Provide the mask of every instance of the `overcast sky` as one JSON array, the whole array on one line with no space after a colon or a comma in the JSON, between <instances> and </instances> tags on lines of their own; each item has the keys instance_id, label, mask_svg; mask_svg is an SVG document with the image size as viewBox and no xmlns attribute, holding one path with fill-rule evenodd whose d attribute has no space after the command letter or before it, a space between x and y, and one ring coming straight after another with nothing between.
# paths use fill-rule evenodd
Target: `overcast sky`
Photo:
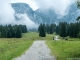
<instances>
[{"instance_id":1,"label":"overcast sky","mask_svg":"<svg viewBox=\"0 0 80 60\"><path fill-rule=\"evenodd\" d=\"M62 7L60 8L62 9L67 6L68 6L76 0L9 0L11 1L7 0L10 2L22 2L27 3L35 10L39 7L47 7L45 6L50 7L53 5L54 7L52 8L56 7L60 7L58 8Z\"/></svg>"},{"instance_id":2,"label":"overcast sky","mask_svg":"<svg viewBox=\"0 0 80 60\"><path fill-rule=\"evenodd\" d=\"M62 15L64 15L67 8L68 7L73 3L76 1L74 0L11 0L8 2L14 2L12 3L17 2L23 2L29 4L32 9L35 10L39 8L46 9L53 8L54 10Z\"/></svg>"},{"instance_id":3,"label":"overcast sky","mask_svg":"<svg viewBox=\"0 0 80 60\"><path fill-rule=\"evenodd\" d=\"M46 8L44 9L52 8L56 11L61 14L64 14L65 10L66 12L67 7L69 7L73 2L74 4L75 0L1 0L0 3L1 4L3 3L1 2L6 3L13 3L20 2L29 4L32 9L35 10L39 8Z\"/></svg>"},{"instance_id":4,"label":"overcast sky","mask_svg":"<svg viewBox=\"0 0 80 60\"><path fill-rule=\"evenodd\" d=\"M0 3L0 9L3 9L2 10L6 8L5 6L7 5L5 4L12 3L20 2L29 4L32 9L35 10L39 8L46 9L47 9L51 8L55 10L55 12L59 13L61 15L65 15L65 13L67 9L71 4L75 2L75 0L1 0ZM6 7L11 7L9 5ZM3 12L1 10L0 11Z\"/></svg>"},{"instance_id":5,"label":"overcast sky","mask_svg":"<svg viewBox=\"0 0 80 60\"><path fill-rule=\"evenodd\" d=\"M20 2L29 4L32 9L35 10L39 8L46 9L50 9L51 8L55 10L55 11L61 15L65 15L65 13L67 9L67 7L69 7L73 2L74 4L75 0L0 0L0 23L5 23L3 24L7 23L11 23L15 22L15 20L14 22L15 18L14 16L15 12L11 5L8 3L15 3ZM25 17L25 15L20 15L23 16ZM27 15L26 18L28 18ZM29 20L30 20L30 19L29 18ZM6 21L5 22L5 20L6 20Z\"/></svg>"},{"instance_id":6,"label":"overcast sky","mask_svg":"<svg viewBox=\"0 0 80 60\"><path fill-rule=\"evenodd\" d=\"M37 25L34 21L30 20L28 16L26 15L28 14L16 14L18 18L19 16L20 20L18 21L16 21L14 14L15 16L15 12L10 3L14 3L18 2L27 3L29 4L29 2L31 7L32 5L31 6L32 2L28 0L27 2L24 0L19 1L21 0L17 1L19 0L1 0L0 3L0 24L4 25L9 24L23 24L24 26L24 24L28 27L26 28L34 28L38 27L38 23ZM35 8L35 4L33 4L34 7L32 8L36 9L38 8ZM33 26L34 26L35 27L33 27Z\"/></svg>"}]
</instances>

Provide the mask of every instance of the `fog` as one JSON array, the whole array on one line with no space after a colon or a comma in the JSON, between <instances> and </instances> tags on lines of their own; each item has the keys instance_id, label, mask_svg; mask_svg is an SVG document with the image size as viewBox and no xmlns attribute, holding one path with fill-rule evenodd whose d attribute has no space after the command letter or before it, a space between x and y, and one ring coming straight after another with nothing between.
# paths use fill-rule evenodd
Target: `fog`
<instances>
[{"instance_id":1,"label":"fog","mask_svg":"<svg viewBox=\"0 0 80 60\"><path fill-rule=\"evenodd\" d=\"M0 24L4 25L9 24L14 24L12 25L16 24L20 25L18 24L26 25L29 29L34 28L37 28L38 26L39 25L33 22L33 21L28 18L27 14L16 14L16 16L21 20L16 21L15 17L14 16L15 12L11 5L7 0L7 2L4 0L0 2ZM34 26L35 27L33 27L33 26Z\"/></svg>"},{"instance_id":2,"label":"fog","mask_svg":"<svg viewBox=\"0 0 80 60\"><path fill-rule=\"evenodd\" d=\"M12 2L24 2L30 5L30 7L34 10L39 9L37 8L48 9L52 8L56 11L55 12L61 15L65 15L65 13L68 7L73 3L75 3L76 0L9 0Z\"/></svg>"},{"instance_id":3,"label":"fog","mask_svg":"<svg viewBox=\"0 0 80 60\"><path fill-rule=\"evenodd\" d=\"M61 15L65 15L67 11L67 8L73 3L75 3L75 0L34 0L39 7L39 8L46 9L50 9L50 8L54 9L55 13Z\"/></svg>"},{"instance_id":4,"label":"fog","mask_svg":"<svg viewBox=\"0 0 80 60\"><path fill-rule=\"evenodd\" d=\"M37 28L38 26L39 25L33 22L33 21L28 18L27 14L16 14L17 18L21 19L14 23L17 24L24 24L28 27L27 28L31 29L32 28Z\"/></svg>"},{"instance_id":5,"label":"fog","mask_svg":"<svg viewBox=\"0 0 80 60\"><path fill-rule=\"evenodd\" d=\"M29 28L33 28L34 25L34 28L38 27L38 24L35 23L31 20L29 18L27 15L28 14L17 14L16 13L17 17L22 18L19 20L17 22L14 16L15 12L10 3L14 2L12 3L16 2L14 3L19 2L23 2L28 3L33 10L35 10L39 8L44 9L50 9L51 8L55 10L53 11L57 12L55 13L60 15L63 16L67 13L66 12L68 7L73 3L75 3L75 0L1 0L0 3L0 24L6 25L7 24L24 24Z\"/></svg>"},{"instance_id":6,"label":"fog","mask_svg":"<svg viewBox=\"0 0 80 60\"><path fill-rule=\"evenodd\" d=\"M15 19L14 16L15 11L13 9L9 3L3 2L1 3L0 4L0 24L10 24L11 23L12 24Z\"/></svg>"}]
</instances>

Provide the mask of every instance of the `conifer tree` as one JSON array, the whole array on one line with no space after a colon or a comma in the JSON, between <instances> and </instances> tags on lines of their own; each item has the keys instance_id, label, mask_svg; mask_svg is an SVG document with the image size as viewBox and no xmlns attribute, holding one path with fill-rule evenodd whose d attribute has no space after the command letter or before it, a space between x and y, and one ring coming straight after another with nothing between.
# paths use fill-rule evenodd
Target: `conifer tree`
<instances>
[{"instance_id":1,"label":"conifer tree","mask_svg":"<svg viewBox=\"0 0 80 60\"><path fill-rule=\"evenodd\" d=\"M16 31L15 35L16 33L16 38L21 38L22 36L22 32L20 27L18 26L17 26Z\"/></svg>"},{"instance_id":2,"label":"conifer tree","mask_svg":"<svg viewBox=\"0 0 80 60\"><path fill-rule=\"evenodd\" d=\"M66 23L64 22L62 22L58 25L60 25L60 32L59 32L61 37L66 37Z\"/></svg>"},{"instance_id":3,"label":"conifer tree","mask_svg":"<svg viewBox=\"0 0 80 60\"><path fill-rule=\"evenodd\" d=\"M49 35L50 31L50 27L47 23L46 27L46 31Z\"/></svg>"},{"instance_id":4,"label":"conifer tree","mask_svg":"<svg viewBox=\"0 0 80 60\"><path fill-rule=\"evenodd\" d=\"M50 34L53 34L53 30L54 28L52 23L50 26Z\"/></svg>"},{"instance_id":5,"label":"conifer tree","mask_svg":"<svg viewBox=\"0 0 80 60\"><path fill-rule=\"evenodd\" d=\"M40 24L39 29L38 27L39 31L39 36L44 37L46 36L45 28L44 24Z\"/></svg>"}]
</instances>

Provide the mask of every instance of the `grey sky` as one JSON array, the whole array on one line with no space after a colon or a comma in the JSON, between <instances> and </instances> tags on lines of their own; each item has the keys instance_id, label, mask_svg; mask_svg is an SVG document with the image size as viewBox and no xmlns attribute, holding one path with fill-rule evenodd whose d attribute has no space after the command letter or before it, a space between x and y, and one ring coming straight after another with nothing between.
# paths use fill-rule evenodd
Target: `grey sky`
<instances>
[{"instance_id":1,"label":"grey sky","mask_svg":"<svg viewBox=\"0 0 80 60\"><path fill-rule=\"evenodd\" d=\"M15 20L14 13L15 15L15 11L14 10L9 3L13 3L20 2L29 4L32 9L35 10L39 8L46 9L52 8L56 11L54 12L61 14L59 15L64 15L66 10L67 10L67 6L68 8L73 2L74 4L75 0L1 0L0 3L0 24L10 24L17 23ZM27 17L29 23L31 21L27 16L23 15L20 16L26 17L25 20ZM32 24L32 27L34 25L33 20L31 24ZM19 24L21 22L22 23L20 20ZM24 22L23 21L23 23L24 23ZM25 24L26 24L26 23L25 22ZM29 24L28 23L28 25L29 25Z\"/></svg>"},{"instance_id":2,"label":"grey sky","mask_svg":"<svg viewBox=\"0 0 80 60\"><path fill-rule=\"evenodd\" d=\"M67 8L68 7L73 3L76 1L74 0L11 0L8 2L24 2L30 5L30 7L34 10L39 9L37 8L47 9L52 8L58 13L61 15L64 15Z\"/></svg>"},{"instance_id":3,"label":"grey sky","mask_svg":"<svg viewBox=\"0 0 80 60\"><path fill-rule=\"evenodd\" d=\"M28 14L17 14L17 17L22 18L18 21L17 22L14 16L15 12L10 3L12 2L12 3L16 2L20 2L22 1L9 0L1 0L0 3L0 24L4 25L9 24L23 24L24 26L24 24L29 28L33 28L34 25L34 29L35 28L39 26L31 20L29 18L27 15ZM23 2L24 2L24 1L23 0Z\"/></svg>"},{"instance_id":4,"label":"grey sky","mask_svg":"<svg viewBox=\"0 0 80 60\"><path fill-rule=\"evenodd\" d=\"M66 14L65 13L65 12L70 5L76 1L74 0L35 0L37 5L41 8L44 9L54 8L52 9L56 10L54 11L62 15Z\"/></svg>"},{"instance_id":5,"label":"grey sky","mask_svg":"<svg viewBox=\"0 0 80 60\"><path fill-rule=\"evenodd\" d=\"M32 9L35 10L39 8L46 8L44 9L52 8L57 12L61 14L64 14L68 6L69 7L73 2L74 4L75 0L1 0L0 3L1 4L3 2L10 3L23 2L29 4ZM1 1L2 1L2 2L1 3Z\"/></svg>"}]
</instances>

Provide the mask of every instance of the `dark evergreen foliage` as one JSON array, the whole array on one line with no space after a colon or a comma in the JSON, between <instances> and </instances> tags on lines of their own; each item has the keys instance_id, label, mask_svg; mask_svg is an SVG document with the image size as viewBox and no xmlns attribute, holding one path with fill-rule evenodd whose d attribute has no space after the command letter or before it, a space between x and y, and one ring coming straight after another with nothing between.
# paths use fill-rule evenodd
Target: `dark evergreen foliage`
<instances>
[{"instance_id":1,"label":"dark evergreen foliage","mask_svg":"<svg viewBox=\"0 0 80 60\"><path fill-rule=\"evenodd\" d=\"M59 33L61 37L66 37L67 35L67 23L65 22L60 22L59 27L60 27L59 31L60 29Z\"/></svg>"},{"instance_id":2,"label":"dark evergreen foliage","mask_svg":"<svg viewBox=\"0 0 80 60\"><path fill-rule=\"evenodd\" d=\"M51 24L50 27L50 34L53 34L55 32L56 28L56 24Z\"/></svg>"},{"instance_id":3,"label":"dark evergreen foliage","mask_svg":"<svg viewBox=\"0 0 80 60\"><path fill-rule=\"evenodd\" d=\"M49 35L50 31L50 27L47 23L46 27L46 31Z\"/></svg>"},{"instance_id":4,"label":"dark evergreen foliage","mask_svg":"<svg viewBox=\"0 0 80 60\"><path fill-rule=\"evenodd\" d=\"M22 32L20 26L17 26L16 28L15 37L17 38L21 38L22 36Z\"/></svg>"},{"instance_id":5,"label":"dark evergreen foliage","mask_svg":"<svg viewBox=\"0 0 80 60\"><path fill-rule=\"evenodd\" d=\"M40 24L39 29L38 27L39 35L39 36L44 37L46 36L45 25L46 24Z\"/></svg>"},{"instance_id":6,"label":"dark evergreen foliage","mask_svg":"<svg viewBox=\"0 0 80 60\"><path fill-rule=\"evenodd\" d=\"M61 36L61 37L65 37L69 36L73 38L80 38L80 22L79 21L75 23L73 23L61 22L57 25L55 24L47 25L49 24L44 25L46 24L41 24L38 29L39 33L39 36L44 36L42 35L46 33L43 32L45 32L49 34L53 34L55 32Z\"/></svg>"},{"instance_id":7,"label":"dark evergreen foliage","mask_svg":"<svg viewBox=\"0 0 80 60\"><path fill-rule=\"evenodd\" d=\"M12 26L11 24L9 25L4 26L0 25L0 38L21 38L22 37L22 33L26 33L27 31L27 29L26 25L17 25L13 26L15 25Z\"/></svg>"},{"instance_id":8,"label":"dark evergreen foliage","mask_svg":"<svg viewBox=\"0 0 80 60\"><path fill-rule=\"evenodd\" d=\"M56 33L60 35L62 37L70 36L70 37L74 38L78 38L80 35L80 22L72 23L68 24L70 23L64 22L60 22L59 25L56 26Z\"/></svg>"}]
</instances>

